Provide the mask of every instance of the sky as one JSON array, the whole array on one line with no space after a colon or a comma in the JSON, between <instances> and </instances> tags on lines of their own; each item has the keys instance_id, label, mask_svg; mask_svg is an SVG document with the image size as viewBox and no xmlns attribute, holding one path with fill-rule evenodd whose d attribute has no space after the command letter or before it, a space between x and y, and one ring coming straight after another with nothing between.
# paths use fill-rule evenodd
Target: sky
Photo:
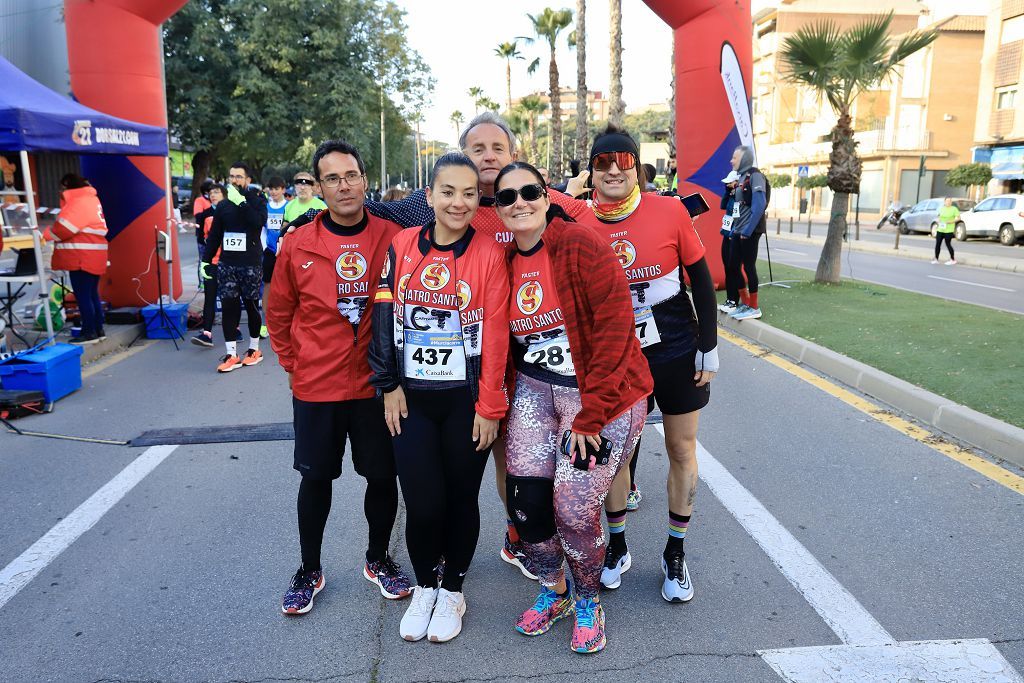
<instances>
[{"instance_id":1,"label":"sky","mask_svg":"<svg viewBox=\"0 0 1024 683\"><path fill-rule=\"evenodd\" d=\"M429 65L436 82L431 107L424 112L425 122L421 129L428 137L456 143L455 128L448 118L454 110L462 111L466 123L474 114L473 100L465 91L472 86L480 86L490 98L500 103L505 103L505 61L494 54L496 46L518 36L534 36L527 14L537 15L546 7L575 9L575 0L528 0L497 2L493 0L397 0L396 4L406 10L407 40ZM623 97L628 111L668 99L670 94L671 30L640 0L622 0L623 62ZM587 89L608 93L609 71L609 3L605 0L587 2ZM527 59L512 62L512 98L548 88L548 50L546 42L527 45L520 42L520 50ZM557 51L561 85L576 88L576 52L567 47L566 38L573 25L561 33ZM525 69L535 57L541 57L541 64L534 76L528 77Z\"/></svg>"}]
</instances>

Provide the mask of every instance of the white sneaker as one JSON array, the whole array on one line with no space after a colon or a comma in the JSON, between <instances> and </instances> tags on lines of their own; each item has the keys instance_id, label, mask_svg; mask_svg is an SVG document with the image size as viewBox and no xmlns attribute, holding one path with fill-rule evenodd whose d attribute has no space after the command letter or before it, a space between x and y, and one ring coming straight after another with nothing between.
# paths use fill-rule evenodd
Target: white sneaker
<instances>
[{"instance_id":1,"label":"white sneaker","mask_svg":"<svg viewBox=\"0 0 1024 683\"><path fill-rule=\"evenodd\" d=\"M955 259L952 259L945 262L945 265L949 266L952 265L956 265L957 263Z\"/></svg>"},{"instance_id":2,"label":"white sneaker","mask_svg":"<svg viewBox=\"0 0 1024 683\"><path fill-rule=\"evenodd\" d=\"M931 260L931 264L937 264L940 262L936 259L932 259L934 260Z\"/></svg>"},{"instance_id":3,"label":"white sneaker","mask_svg":"<svg viewBox=\"0 0 1024 683\"><path fill-rule=\"evenodd\" d=\"M628 551L616 560L615 558L606 556L605 566L603 567L600 580L603 587L607 589L617 589L621 584L621 577L631 566L631 556ZM611 566L608 565L611 561Z\"/></svg>"},{"instance_id":4,"label":"white sneaker","mask_svg":"<svg viewBox=\"0 0 1024 683\"><path fill-rule=\"evenodd\" d=\"M410 604L401 620L400 627L400 634L406 641L417 641L426 636L431 622L431 615L436 602L439 590L434 588L415 586Z\"/></svg>"},{"instance_id":5,"label":"white sneaker","mask_svg":"<svg viewBox=\"0 0 1024 683\"><path fill-rule=\"evenodd\" d=\"M739 304L736 302L727 299L724 303L718 306L719 311L725 314L731 314L738 308Z\"/></svg>"},{"instance_id":6,"label":"white sneaker","mask_svg":"<svg viewBox=\"0 0 1024 683\"><path fill-rule=\"evenodd\" d=\"M440 643L450 641L460 633L462 628L462 617L467 609L463 592L453 592L440 588L437 592L436 604L427 629L428 639L432 642Z\"/></svg>"},{"instance_id":7,"label":"white sneaker","mask_svg":"<svg viewBox=\"0 0 1024 683\"><path fill-rule=\"evenodd\" d=\"M665 600L671 602L687 602L693 598L694 589L683 554L670 556L671 561L667 563L663 556L662 565L664 578L661 594Z\"/></svg>"}]
</instances>

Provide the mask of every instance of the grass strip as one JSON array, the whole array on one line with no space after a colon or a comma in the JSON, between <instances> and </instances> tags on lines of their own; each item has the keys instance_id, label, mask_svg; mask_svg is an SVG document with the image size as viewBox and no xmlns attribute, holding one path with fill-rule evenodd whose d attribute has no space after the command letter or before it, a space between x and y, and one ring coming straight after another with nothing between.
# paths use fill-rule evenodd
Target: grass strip
<instances>
[{"instance_id":1,"label":"grass strip","mask_svg":"<svg viewBox=\"0 0 1024 683\"><path fill-rule=\"evenodd\" d=\"M867 364L944 397L1011 424L1024 428L1024 403L1021 398L1024 387L1024 316L868 283L846 280L837 285L814 284L812 271L772 263L775 280L797 280L790 289L762 287L758 296L764 322ZM759 260L757 273L766 281L767 263Z\"/></svg>"}]
</instances>

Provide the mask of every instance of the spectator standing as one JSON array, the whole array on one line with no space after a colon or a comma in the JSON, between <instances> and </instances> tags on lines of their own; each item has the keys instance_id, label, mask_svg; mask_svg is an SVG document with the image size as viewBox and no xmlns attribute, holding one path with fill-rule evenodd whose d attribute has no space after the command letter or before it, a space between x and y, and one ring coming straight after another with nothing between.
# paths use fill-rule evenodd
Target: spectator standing
<instances>
[{"instance_id":1,"label":"spectator standing","mask_svg":"<svg viewBox=\"0 0 1024 683\"><path fill-rule=\"evenodd\" d=\"M200 263L205 249L205 237L208 232L207 224L212 217L212 202L210 198L210 192L215 182L211 179L207 178L200 186L200 195L193 200L193 217L195 224L195 233ZM200 291L205 289L205 282L198 270L201 264L197 264L197 277Z\"/></svg>"},{"instance_id":2,"label":"spectator standing","mask_svg":"<svg viewBox=\"0 0 1024 683\"><path fill-rule=\"evenodd\" d=\"M739 290L741 305L729 315L736 320L760 318L762 314L758 300L758 277L756 263L760 238L766 232L767 182L764 176L754 165L753 148L741 145L735 149L731 162L739 177L734 193L732 232L734 237L738 238L738 247L731 251L734 273L741 265L745 273L747 288Z\"/></svg>"},{"instance_id":3,"label":"spectator standing","mask_svg":"<svg viewBox=\"0 0 1024 683\"><path fill-rule=\"evenodd\" d=\"M955 255L952 245L952 238L960 213L958 207L953 204L952 198L946 197L943 205L939 210L937 218L936 236L933 264L938 264L941 250L941 245L944 241L950 257L944 265L956 265Z\"/></svg>"},{"instance_id":4,"label":"spectator standing","mask_svg":"<svg viewBox=\"0 0 1024 683\"><path fill-rule=\"evenodd\" d=\"M733 260L733 251L738 249L738 237L734 236L732 226L734 221L733 210L735 202L734 193L738 183L739 175L735 170L731 170L729 174L722 180L725 188L720 205L724 212L720 232L722 241L721 248L721 257L725 272L727 297L725 302L717 309L726 314L730 314L736 311L740 304L739 293L741 289L746 291L746 284L743 277L739 259Z\"/></svg>"},{"instance_id":5,"label":"spectator standing","mask_svg":"<svg viewBox=\"0 0 1024 683\"><path fill-rule=\"evenodd\" d=\"M217 250L206 269L206 278L199 281L203 284L204 301L203 310L203 330L191 339L193 344L205 347L213 347L213 336L212 332L216 314L218 267L221 251ZM211 204L210 208L203 211L204 218L201 226L199 235L202 239L203 248L205 249L205 242L212 228L213 218L217 206L221 203L225 196L226 190L222 184L212 184L208 191L208 198Z\"/></svg>"},{"instance_id":6,"label":"spectator standing","mask_svg":"<svg viewBox=\"0 0 1024 683\"><path fill-rule=\"evenodd\" d=\"M311 173L300 171L293 177L293 184L297 195L287 203L284 213L284 228L310 210L323 210L327 208L326 204L320 199L313 195L316 188L316 182Z\"/></svg>"},{"instance_id":7,"label":"spectator standing","mask_svg":"<svg viewBox=\"0 0 1024 683\"><path fill-rule=\"evenodd\" d=\"M103 327L103 315L98 289L100 276L106 271L108 254L107 229L102 207L95 190L83 177L69 172L61 180L61 212L51 232L57 241L52 261L52 270L67 270L78 305L81 317L81 334L70 342L80 344L92 344L106 337Z\"/></svg>"}]
</instances>

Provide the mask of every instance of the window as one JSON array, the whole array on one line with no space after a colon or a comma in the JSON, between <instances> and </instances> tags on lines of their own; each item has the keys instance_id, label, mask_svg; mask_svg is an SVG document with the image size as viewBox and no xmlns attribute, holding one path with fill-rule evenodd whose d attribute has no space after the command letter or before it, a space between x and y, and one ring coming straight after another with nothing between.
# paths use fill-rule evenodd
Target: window
<instances>
[{"instance_id":1,"label":"window","mask_svg":"<svg viewBox=\"0 0 1024 683\"><path fill-rule=\"evenodd\" d=\"M1004 197L996 200L996 206L993 206L994 210L1012 210L1015 204L1015 200L1011 197Z\"/></svg>"},{"instance_id":2,"label":"window","mask_svg":"<svg viewBox=\"0 0 1024 683\"><path fill-rule=\"evenodd\" d=\"M996 110L1013 110L1017 91L1016 86L1007 88L1001 88L996 90Z\"/></svg>"},{"instance_id":3,"label":"window","mask_svg":"<svg viewBox=\"0 0 1024 683\"><path fill-rule=\"evenodd\" d=\"M936 211L939 207L939 200L932 200L926 203L925 210L930 211Z\"/></svg>"},{"instance_id":4,"label":"window","mask_svg":"<svg viewBox=\"0 0 1024 683\"><path fill-rule=\"evenodd\" d=\"M1005 44L1024 39L1024 14L1002 22L1002 27L1000 39L1000 44Z\"/></svg>"},{"instance_id":5,"label":"window","mask_svg":"<svg viewBox=\"0 0 1024 683\"><path fill-rule=\"evenodd\" d=\"M987 199L978 204L975 208L975 212L980 212L989 211L994 209L995 201L994 199Z\"/></svg>"}]
</instances>

